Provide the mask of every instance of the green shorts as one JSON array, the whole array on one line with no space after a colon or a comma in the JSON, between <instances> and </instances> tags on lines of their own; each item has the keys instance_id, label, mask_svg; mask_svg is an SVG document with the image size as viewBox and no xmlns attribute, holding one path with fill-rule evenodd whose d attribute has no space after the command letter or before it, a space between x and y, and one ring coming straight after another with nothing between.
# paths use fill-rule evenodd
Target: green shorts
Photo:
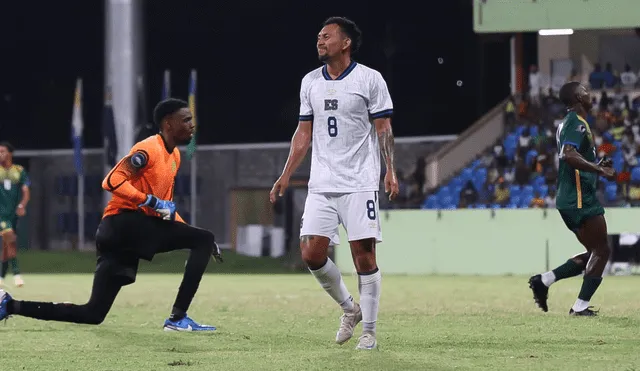
<instances>
[{"instance_id":1,"label":"green shorts","mask_svg":"<svg viewBox=\"0 0 640 371\"><path fill-rule=\"evenodd\" d=\"M599 205L595 205L597 206L584 207L580 209L558 209L559 212L564 222L568 229L575 233L578 231L585 221L595 216L604 215L605 212L603 207Z\"/></svg>"},{"instance_id":2,"label":"green shorts","mask_svg":"<svg viewBox=\"0 0 640 371\"><path fill-rule=\"evenodd\" d=\"M12 230L15 231L16 221L17 218L14 216L0 216L0 233L4 233L4 232Z\"/></svg>"}]
</instances>

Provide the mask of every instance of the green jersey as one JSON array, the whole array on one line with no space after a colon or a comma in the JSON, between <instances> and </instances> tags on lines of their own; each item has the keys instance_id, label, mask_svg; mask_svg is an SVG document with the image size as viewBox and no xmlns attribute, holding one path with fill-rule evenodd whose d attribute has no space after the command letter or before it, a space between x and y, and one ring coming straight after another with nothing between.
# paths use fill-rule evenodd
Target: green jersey
<instances>
[{"instance_id":1,"label":"green jersey","mask_svg":"<svg viewBox=\"0 0 640 371\"><path fill-rule=\"evenodd\" d=\"M557 185L556 208L562 210L601 207L596 197L596 186L598 174L590 172L580 171L569 166L563 159L563 150L565 145L573 145L581 156L588 161L592 162L596 162L596 149L589 125L586 120L574 112L569 112L558 127L556 135L559 160L559 168L557 180Z\"/></svg>"},{"instance_id":2,"label":"green jersey","mask_svg":"<svg viewBox=\"0 0 640 371\"><path fill-rule=\"evenodd\" d=\"M31 185L27 174L24 168L19 165L13 165L8 168L0 167L0 217L14 217L16 214L16 210L18 205L22 199L22 187Z\"/></svg>"}]
</instances>

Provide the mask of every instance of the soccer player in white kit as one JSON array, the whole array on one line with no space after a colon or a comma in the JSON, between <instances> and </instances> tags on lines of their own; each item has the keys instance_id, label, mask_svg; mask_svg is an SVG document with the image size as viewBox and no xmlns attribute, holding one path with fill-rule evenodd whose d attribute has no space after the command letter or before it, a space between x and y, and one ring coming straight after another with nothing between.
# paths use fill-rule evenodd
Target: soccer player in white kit
<instances>
[{"instance_id":1,"label":"soccer player in white kit","mask_svg":"<svg viewBox=\"0 0 640 371\"><path fill-rule=\"evenodd\" d=\"M380 152L386 164L385 189L392 201L399 191L394 162L394 142L390 118L393 112L392 101L385 82L380 73L352 60L350 55L360 47L361 33L355 23L343 17L332 17L325 21L317 39L317 50L323 66L308 73L302 80L300 94L301 105L298 128L293 136L289 155L282 174L271 189L270 200L274 203L277 195L282 196L291 176L303 160L312 141L312 160L308 192L301 224L301 254L310 271L325 290L344 310L336 337L337 344L343 344L351 338L358 323L363 321L363 332L355 349L373 349L377 347L376 327L381 285L381 275L377 266L375 252L376 243L382 241L379 220L378 195L381 169ZM328 256L328 247L339 243L338 228L341 223L346 229L358 278L360 304L355 303L342 278L340 271Z\"/></svg>"}]
</instances>

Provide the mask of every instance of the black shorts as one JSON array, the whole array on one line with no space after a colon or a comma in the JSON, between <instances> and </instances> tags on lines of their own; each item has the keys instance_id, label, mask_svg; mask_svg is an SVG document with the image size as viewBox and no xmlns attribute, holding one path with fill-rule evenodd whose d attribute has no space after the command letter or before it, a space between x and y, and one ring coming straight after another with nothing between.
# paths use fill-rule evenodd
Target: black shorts
<instances>
[{"instance_id":1,"label":"black shorts","mask_svg":"<svg viewBox=\"0 0 640 371\"><path fill-rule=\"evenodd\" d=\"M123 285L134 283L140 258L151 262L155 254L184 249L190 249L201 244L209 244L213 247L214 235L209 231L191 226L181 222L164 220L135 211L124 211L119 214L104 217L98 227L96 234L96 244L98 259L98 264L108 265L114 276L121 277Z\"/></svg>"}]
</instances>

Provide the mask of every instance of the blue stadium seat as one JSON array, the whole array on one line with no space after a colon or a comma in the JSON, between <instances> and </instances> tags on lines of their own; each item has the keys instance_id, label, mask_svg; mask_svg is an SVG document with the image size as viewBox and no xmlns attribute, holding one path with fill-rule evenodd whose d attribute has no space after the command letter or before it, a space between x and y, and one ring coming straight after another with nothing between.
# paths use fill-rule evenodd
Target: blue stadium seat
<instances>
[{"instance_id":1,"label":"blue stadium seat","mask_svg":"<svg viewBox=\"0 0 640 371\"><path fill-rule=\"evenodd\" d=\"M445 196L450 194L450 187L446 186L441 186L437 194L439 198L441 198Z\"/></svg>"},{"instance_id":2,"label":"blue stadium seat","mask_svg":"<svg viewBox=\"0 0 640 371\"><path fill-rule=\"evenodd\" d=\"M442 209L443 208L450 208L450 206L454 206L454 209L457 205L454 202L453 198L449 195L445 195L445 196L439 198L438 202Z\"/></svg>"},{"instance_id":3,"label":"blue stadium seat","mask_svg":"<svg viewBox=\"0 0 640 371\"><path fill-rule=\"evenodd\" d=\"M472 170L477 168L481 163L481 160L479 159L477 159L473 161L469 167L469 168L473 169Z\"/></svg>"},{"instance_id":4,"label":"blue stadium seat","mask_svg":"<svg viewBox=\"0 0 640 371\"><path fill-rule=\"evenodd\" d=\"M613 166L613 167L616 171L617 172L622 172L624 165L624 158L621 156L615 156L612 158Z\"/></svg>"},{"instance_id":5,"label":"blue stadium seat","mask_svg":"<svg viewBox=\"0 0 640 371\"><path fill-rule=\"evenodd\" d=\"M453 210L457 209L457 206L453 204L449 204L442 208L448 210Z\"/></svg>"},{"instance_id":6,"label":"blue stadium seat","mask_svg":"<svg viewBox=\"0 0 640 371\"><path fill-rule=\"evenodd\" d=\"M533 188L538 187L543 186L545 182L545 178L542 176L538 176L533 179L532 184L535 187Z\"/></svg>"},{"instance_id":7,"label":"blue stadium seat","mask_svg":"<svg viewBox=\"0 0 640 371\"><path fill-rule=\"evenodd\" d=\"M476 207L476 205L474 204L470 204L466 207L469 209L475 209Z\"/></svg>"},{"instance_id":8,"label":"blue stadium seat","mask_svg":"<svg viewBox=\"0 0 640 371\"><path fill-rule=\"evenodd\" d=\"M638 167L634 167L631 172L631 181L640 181L640 166L636 166Z\"/></svg>"},{"instance_id":9,"label":"blue stadium seat","mask_svg":"<svg viewBox=\"0 0 640 371\"><path fill-rule=\"evenodd\" d=\"M449 185L452 189L463 185L462 179L459 177L454 177L449 183Z\"/></svg>"},{"instance_id":10,"label":"blue stadium seat","mask_svg":"<svg viewBox=\"0 0 640 371\"><path fill-rule=\"evenodd\" d=\"M543 184L543 185L538 186L536 190L536 194L541 198L543 198L547 196L549 192L549 188L547 185Z\"/></svg>"},{"instance_id":11,"label":"blue stadium seat","mask_svg":"<svg viewBox=\"0 0 640 371\"><path fill-rule=\"evenodd\" d=\"M520 203L521 197L519 196L513 196L513 194L510 198L509 206L514 205L516 208Z\"/></svg>"},{"instance_id":12,"label":"blue stadium seat","mask_svg":"<svg viewBox=\"0 0 640 371\"><path fill-rule=\"evenodd\" d=\"M487 169L483 167L476 169L475 173L474 174L473 183L475 188L479 193L483 188L484 184L486 183L487 177Z\"/></svg>"},{"instance_id":13,"label":"blue stadium seat","mask_svg":"<svg viewBox=\"0 0 640 371\"><path fill-rule=\"evenodd\" d=\"M437 209L438 207L438 199L436 195L429 195L423 204L424 207L422 208L431 209Z\"/></svg>"},{"instance_id":14,"label":"blue stadium seat","mask_svg":"<svg viewBox=\"0 0 640 371\"><path fill-rule=\"evenodd\" d=\"M509 160L513 160L515 156L515 154L517 147L517 141L518 137L517 136L513 134L509 134L505 139L503 142L504 152L505 150L505 155Z\"/></svg>"},{"instance_id":15,"label":"blue stadium seat","mask_svg":"<svg viewBox=\"0 0 640 371\"><path fill-rule=\"evenodd\" d=\"M616 192L617 194L617 185L614 183L610 183L612 184L608 184L605 188L605 198L608 202L612 202L615 201L617 197Z\"/></svg>"},{"instance_id":16,"label":"blue stadium seat","mask_svg":"<svg viewBox=\"0 0 640 371\"><path fill-rule=\"evenodd\" d=\"M530 127L530 133L531 137L537 137L539 133L539 129L537 125L534 125Z\"/></svg>"},{"instance_id":17,"label":"blue stadium seat","mask_svg":"<svg viewBox=\"0 0 640 371\"><path fill-rule=\"evenodd\" d=\"M513 200L514 197L519 197L521 193L521 187L518 185L511 185L510 188L510 196Z\"/></svg>"},{"instance_id":18,"label":"blue stadium seat","mask_svg":"<svg viewBox=\"0 0 640 371\"><path fill-rule=\"evenodd\" d=\"M491 209L500 209L501 207L501 205L496 203L491 205Z\"/></svg>"},{"instance_id":19,"label":"blue stadium seat","mask_svg":"<svg viewBox=\"0 0 640 371\"><path fill-rule=\"evenodd\" d=\"M505 208L511 209L515 209L518 208L518 205L514 203L509 203Z\"/></svg>"},{"instance_id":20,"label":"blue stadium seat","mask_svg":"<svg viewBox=\"0 0 640 371\"><path fill-rule=\"evenodd\" d=\"M460 195L461 189L462 191L462 186L456 186L450 195L452 198L452 202L456 205L460 204L459 203Z\"/></svg>"},{"instance_id":21,"label":"blue stadium seat","mask_svg":"<svg viewBox=\"0 0 640 371\"><path fill-rule=\"evenodd\" d=\"M526 127L525 125L520 125L515 129L515 133L518 137L521 136L524 131Z\"/></svg>"},{"instance_id":22,"label":"blue stadium seat","mask_svg":"<svg viewBox=\"0 0 640 371\"><path fill-rule=\"evenodd\" d=\"M467 182L468 180L472 179L473 171L471 168L466 168L462 170L462 171L459 178L463 184Z\"/></svg>"},{"instance_id":23,"label":"blue stadium seat","mask_svg":"<svg viewBox=\"0 0 640 371\"><path fill-rule=\"evenodd\" d=\"M474 208L479 209L487 209L487 205L483 204L476 204L476 207Z\"/></svg>"},{"instance_id":24,"label":"blue stadium seat","mask_svg":"<svg viewBox=\"0 0 640 371\"><path fill-rule=\"evenodd\" d=\"M527 194L522 197L519 204L520 208L526 208L530 207L530 205L534 197L531 195Z\"/></svg>"},{"instance_id":25,"label":"blue stadium seat","mask_svg":"<svg viewBox=\"0 0 640 371\"><path fill-rule=\"evenodd\" d=\"M522 188L522 193L520 194L524 197L533 196L534 194L534 187L531 185L527 185Z\"/></svg>"}]
</instances>

